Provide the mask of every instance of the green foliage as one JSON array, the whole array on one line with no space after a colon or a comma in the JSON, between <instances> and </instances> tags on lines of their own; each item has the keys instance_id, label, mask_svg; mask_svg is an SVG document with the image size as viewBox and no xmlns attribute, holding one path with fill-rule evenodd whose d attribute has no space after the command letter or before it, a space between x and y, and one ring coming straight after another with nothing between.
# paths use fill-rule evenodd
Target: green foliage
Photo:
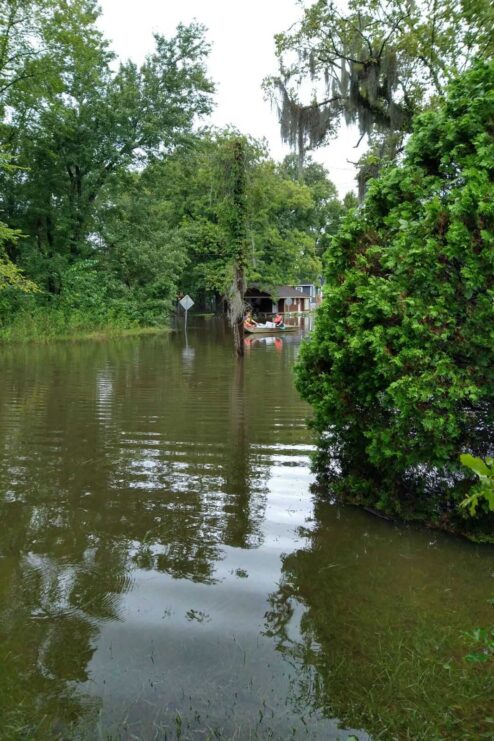
<instances>
[{"instance_id":1,"label":"green foliage","mask_svg":"<svg viewBox=\"0 0 494 741\"><path fill-rule=\"evenodd\" d=\"M196 118L211 111L212 82L206 77L205 60L209 51L201 25L179 26L174 38L155 37L155 50L140 67L128 61L114 70L114 57L96 25L100 11L95 0L48 0L10 3L0 1L0 46L0 143L6 143L14 166L3 167L0 176L1 240L5 247L0 253L0 287L9 286L0 303L0 321L4 326L54 310L65 323L69 312L100 325L103 321L161 322L173 299L184 259L172 236L149 176L144 179L147 191L139 192L137 171L153 160L168 157L178 145L189 139ZM33 290L35 282L43 292L35 300L21 301L11 287Z\"/></svg>"},{"instance_id":2,"label":"green foliage","mask_svg":"<svg viewBox=\"0 0 494 741\"><path fill-rule=\"evenodd\" d=\"M494 101L494 63L479 63L450 86L448 98L437 111L420 115L400 166L390 166L380 178L371 182L363 208L349 213L327 255L325 300L317 319L315 331L301 352L297 381L301 393L315 408L315 425L324 436L326 447L339 459L347 493L356 501L397 514L429 519L448 527L467 528L468 523L458 522L457 505L467 484L458 467L456 450L465 448L483 456L488 455L494 393L493 276L494 211L493 207Z\"/></svg>"},{"instance_id":3,"label":"green foliage","mask_svg":"<svg viewBox=\"0 0 494 741\"><path fill-rule=\"evenodd\" d=\"M100 12L96 0L39 0L13 3L0 1L0 42L5 53L0 56L0 145L7 142L13 165L0 171L0 207L5 230L0 236L5 248L0 255L0 287L6 286L0 302L0 321L4 335L15 326L43 327L51 311L54 323L65 332L71 323L101 325L109 322L160 323L171 308L178 288L194 294L197 304L228 294L240 246L248 278L268 286L318 277L329 231L334 231L343 212L325 172L315 164L307 167L301 180L288 162L280 167L269 159L263 145L233 132L192 134L197 118L211 111L213 86L206 73L205 63L209 48L201 25L179 25L174 38L155 37L155 49L140 67L129 61L116 66L114 57L96 24ZM234 198L231 148L241 139L244 150L244 196ZM41 290L36 298L23 299L16 288L33 289L35 282ZM235 227L242 223L242 236Z\"/></svg>"},{"instance_id":4,"label":"green foliage","mask_svg":"<svg viewBox=\"0 0 494 741\"><path fill-rule=\"evenodd\" d=\"M276 37L276 51L279 62L279 74L265 82L268 92L279 101L282 137L303 155L306 149L324 144L336 131L341 119L358 125L362 134L409 131L413 115L430 102L432 96L442 93L445 85L477 55L484 55L488 60L494 51L493 10L490 0L477 0L465 3L458 0L420 0L406 4L399 0L378 1L352 0L345 9L331 0L318 0L303 8L302 20ZM306 90L311 99L302 99Z\"/></svg>"},{"instance_id":5,"label":"green foliage","mask_svg":"<svg viewBox=\"0 0 494 741\"><path fill-rule=\"evenodd\" d=\"M473 487L468 496L461 502L461 506L469 509L471 515L475 516L480 503L484 500L491 511L494 511L494 459L487 456L484 460L469 454L462 454L460 457L460 462L474 472L479 477L479 483Z\"/></svg>"},{"instance_id":6,"label":"green foliage","mask_svg":"<svg viewBox=\"0 0 494 741\"><path fill-rule=\"evenodd\" d=\"M140 67L129 61L116 66L114 57L97 26L99 10L96 0L44 0L13 3L0 1L0 42L5 53L0 56L0 144L7 144L11 162L0 170L0 290L0 322L4 336L15 326L44 327L50 311L56 326L70 332L71 316L77 325L129 322L145 324L162 322L173 303L178 288L194 294L198 302L228 294L241 243L247 278L270 286L318 277L329 232L335 231L343 211L325 171L313 163L305 168L302 179L293 161L280 166L269 160L264 145L232 132L192 134L197 118L210 111L213 86L206 74L205 62L209 49L201 25L179 26L174 38L155 37L155 49ZM231 148L241 140L245 155L242 199L234 198ZM33 291L36 283L40 290L35 298L21 298L18 289Z\"/></svg>"},{"instance_id":7,"label":"green foliage","mask_svg":"<svg viewBox=\"0 0 494 741\"><path fill-rule=\"evenodd\" d=\"M176 287L186 262L185 246L177 239L174 223L175 216L171 217L172 206L161 191L165 187L160 166L152 166L140 173L128 172L113 180L105 190L105 202L98 211L98 231L101 236L101 251L105 257L104 266L121 286L128 303L134 304L134 318L143 323L153 323L159 319L163 320L169 311L176 292Z\"/></svg>"},{"instance_id":8,"label":"green foliage","mask_svg":"<svg viewBox=\"0 0 494 741\"><path fill-rule=\"evenodd\" d=\"M38 289L35 283L26 278L16 266L8 257L6 253L6 246L12 246L16 244L21 236L20 231L9 227L4 223L0 221L0 293L8 288L13 288L27 293L36 292ZM13 169L9 157L0 149L0 167L1 171L6 172Z\"/></svg>"},{"instance_id":9,"label":"green foliage","mask_svg":"<svg viewBox=\"0 0 494 741\"><path fill-rule=\"evenodd\" d=\"M81 332L85 333L110 327L114 329L134 326L141 323L143 307L137 306L133 296L119 280L97 259L79 260L66 268L60 275L61 284L60 292L54 295L39 291L33 295L19 295L19 291L7 290L0 297L0 336L4 339L31 339L42 337L70 336Z\"/></svg>"},{"instance_id":10,"label":"green foliage","mask_svg":"<svg viewBox=\"0 0 494 741\"><path fill-rule=\"evenodd\" d=\"M94 228L95 211L103 188L110 178L171 148L191 130L195 116L209 112L212 85L205 76L203 62L208 49L200 26L179 27L173 39L156 36L156 50L139 69L129 61L113 73L110 65L112 57L95 25L97 15L93 3L81 0L67 8L62 4L52 21L42 29L51 49L49 60L53 86L48 94L40 89L36 103L37 110L33 113L31 96L16 94L11 103L14 111L9 126L9 136L15 140L16 164L23 169L22 177L16 176L7 179L4 186L6 193L5 213L26 233L25 251L36 250L49 259L54 253L74 257L88 255L88 240Z\"/></svg>"},{"instance_id":11,"label":"green foliage","mask_svg":"<svg viewBox=\"0 0 494 741\"><path fill-rule=\"evenodd\" d=\"M335 231L344 211L326 171L318 165L309 162L301 181L291 157L279 166L268 157L264 145L251 139L245 139L244 238L246 242L246 274L249 282L258 282L268 287L317 278L321 271L321 256L327 246L330 231ZM163 207L168 213L172 230L187 259L187 265L180 283L181 290L196 296L226 295L232 279L232 267L237 251L232 229L237 211L232 202L228 163L231 159L231 143L238 135L236 131L226 131L201 135L193 148L185 147L156 167L156 177L160 178Z\"/></svg>"},{"instance_id":12,"label":"green foliage","mask_svg":"<svg viewBox=\"0 0 494 741\"><path fill-rule=\"evenodd\" d=\"M489 630L481 628L477 628L472 631L464 633L464 637L474 650L465 657L467 661L474 663L485 663L494 660L494 629Z\"/></svg>"},{"instance_id":13,"label":"green foliage","mask_svg":"<svg viewBox=\"0 0 494 741\"><path fill-rule=\"evenodd\" d=\"M328 246L330 238L338 231L339 225L350 204L346 205L339 200L336 187L330 179L328 171L321 165L313 161L310 156L306 156L302 169L299 164L298 159L295 155L289 155L284 159L279 172L293 181L306 186L310 193L312 205L297 214L297 222L300 228L304 229L315 239L317 256L321 259ZM351 199L353 194L349 193L344 198ZM302 274L300 279L305 279Z\"/></svg>"},{"instance_id":14,"label":"green foliage","mask_svg":"<svg viewBox=\"0 0 494 741\"><path fill-rule=\"evenodd\" d=\"M0 221L0 293L8 288L14 288L27 293L36 292L38 289L35 283L24 276L17 266L9 259L5 251L5 245L8 244L12 245L16 243L21 235L19 230L12 229Z\"/></svg>"},{"instance_id":15,"label":"green foliage","mask_svg":"<svg viewBox=\"0 0 494 741\"><path fill-rule=\"evenodd\" d=\"M0 257L0 291L4 290L8 287L13 287L25 292L35 292L38 290L36 284L35 284L24 276L18 268L6 257Z\"/></svg>"}]
</instances>

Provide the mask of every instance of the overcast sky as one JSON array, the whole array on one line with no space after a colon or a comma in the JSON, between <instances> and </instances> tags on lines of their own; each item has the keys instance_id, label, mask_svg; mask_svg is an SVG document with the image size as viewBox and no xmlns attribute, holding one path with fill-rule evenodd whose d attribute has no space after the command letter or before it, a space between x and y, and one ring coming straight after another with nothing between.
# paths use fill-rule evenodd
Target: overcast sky
<instances>
[{"instance_id":1,"label":"overcast sky","mask_svg":"<svg viewBox=\"0 0 494 741\"><path fill-rule=\"evenodd\" d=\"M274 34L285 30L301 16L295 0L180 0L173 2L169 0L99 0L103 13L99 23L104 33L111 42L113 50L123 59L129 58L140 63L153 48L153 31L171 36L179 22L188 23L195 19L208 27L207 37L213 46L209 62L209 74L217 84L216 108L210 122L218 126L232 124L244 133L268 140L272 156L279 160L290 150L281 143L276 113L263 98L261 84L264 77L277 71L274 51ZM346 159L356 160L364 147L353 149L358 139L357 131L344 130L334 143L313 155L326 166L341 195L355 189L354 170Z\"/></svg>"}]
</instances>

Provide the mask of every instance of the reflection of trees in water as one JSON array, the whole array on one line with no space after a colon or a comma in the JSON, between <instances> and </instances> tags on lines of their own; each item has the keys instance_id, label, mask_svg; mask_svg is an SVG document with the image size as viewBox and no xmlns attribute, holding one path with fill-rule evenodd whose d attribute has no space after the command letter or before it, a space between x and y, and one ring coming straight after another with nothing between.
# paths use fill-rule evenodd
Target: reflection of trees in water
<instances>
[{"instance_id":1,"label":"reflection of trees in water","mask_svg":"<svg viewBox=\"0 0 494 741\"><path fill-rule=\"evenodd\" d=\"M97 619L116 617L115 595L95 587L93 555L89 552L76 562L68 549L63 560L56 552L62 547L62 523L58 515L53 519L46 516L42 502L17 508L4 501L0 505L0 520L9 524L0 533L0 551L3 557L3 567L0 577L0 662L2 669L0 676L0 714L2 718L2 730L8 738L65 738L69 727L83 716L94 716L97 710L96 703L75 690L75 683L87 681L87 666L94 652L93 643L98 633Z\"/></svg>"},{"instance_id":2,"label":"reflection of trees in water","mask_svg":"<svg viewBox=\"0 0 494 741\"><path fill-rule=\"evenodd\" d=\"M215 564L222 559L222 545L245 548L259 546L261 538L261 526L265 508L267 467L260 464L251 444L252 431L243 364L234 361L229 344L227 354L223 354L216 344L198 344L191 363L192 338L188 337L189 355L184 368L181 345L172 357L175 366L170 372L174 386L171 394L154 401L153 412L162 405L173 422L164 429L157 424L155 435L166 444L161 449L143 444L129 457L122 450L114 472L112 486L118 486L116 479L132 480L137 492L150 492L149 501L143 501L140 496L135 501L140 510L132 516L142 524L136 560L139 566L167 572L174 576L213 584ZM146 383L155 389L160 389L162 368L155 369L156 376L148 365ZM137 408L125 416L132 420L140 415Z\"/></svg>"},{"instance_id":3,"label":"reflection of trees in water","mask_svg":"<svg viewBox=\"0 0 494 741\"><path fill-rule=\"evenodd\" d=\"M492 620L485 599L490 595L490 553L446 538L438 544L431 532L401 530L357 512L324 505L316 506L315 527L305 548L283 557L283 576L277 591L271 595L265 630L294 669L291 700L296 707L311 707L354 728L360 727L377 737L422 739L487 737L494 693L494 675L464 662L463 631Z\"/></svg>"},{"instance_id":4,"label":"reflection of trees in water","mask_svg":"<svg viewBox=\"0 0 494 741\"><path fill-rule=\"evenodd\" d=\"M225 438L228 451L224 462L222 474L225 497L223 507L225 522L223 540L226 545L242 548L258 547L261 543L261 529L266 503L266 487L263 478L267 473L259 466L259 461L251 445L251 435L249 427L249 417L256 414L256 408L250 408L245 385L245 365L243 361L237 361L234 370L234 381L231 386L230 393L231 404L229 417L225 432Z\"/></svg>"},{"instance_id":5,"label":"reflection of trees in water","mask_svg":"<svg viewBox=\"0 0 494 741\"><path fill-rule=\"evenodd\" d=\"M3 377L9 380L0 391L0 520L9 525L0 531L0 622L2 670L0 715L28 737L66 737L69 728L85 715L91 718L98 708L76 688L88 679L88 669L102 620L119 620L119 604L136 567L159 570L172 576L212 584L216 562L222 558L222 544L245 548L258 545L264 508L266 467L259 466L250 451L249 411L242 367L218 357L218 347L201 346L183 376L180 352L163 353L148 340L142 353L139 341L116 345L33 348L23 361L14 354L5 361ZM210 390L218 383L220 410L210 408L216 401Z\"/></svg>"}]
</instances>

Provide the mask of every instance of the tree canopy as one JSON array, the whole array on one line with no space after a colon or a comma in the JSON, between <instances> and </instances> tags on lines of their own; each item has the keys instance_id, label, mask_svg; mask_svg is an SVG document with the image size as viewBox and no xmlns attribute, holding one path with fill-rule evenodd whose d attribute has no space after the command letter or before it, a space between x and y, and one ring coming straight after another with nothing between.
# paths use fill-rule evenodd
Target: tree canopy
<instances>
[{"instance_id":1,"label":"tree canopy","mask_svg":"<svg viewBox=\"0 0 494 741\"><path fill-rule=\"evenodd\" d=\"M317 278L322 271L321 256L326 247L329 232L336 229L344 209L324 168L314 163L308 163L301 180L291 157L279 165L269 157L264 145L252 139L245 139L245 201L246 277L249 282L259 282L269 290L284 283ZM197 138L194 145L177 151L174 155L156 163L143 174L144 182L150 177L159 178L161 199L166 202L176 244L181 244L187 265L179 284L182 291L204 297L227 295L232 278L231 272L235 254L230 221L232 212L231 189L227 175L231 144L239 136L237 131L208 132Z\"/></svg>"},{"instance_id":2,"label":"tree canopy","mask_svg":"<svg viewBox=\"0 0 494 741\"><path fill-rule=\"evenodd\" d=\"M384 510L449 522L450 527L463 527L457 506L467 484L457 458L462 451L484 456L489 450L494 385L493 326L494 286L493 242L494 238L493 178L494 62L480 62L450 85L447 98L437 111L426 112L417 119L403 161L372 181L363 207L350 213L326 255L326 297L310 339L303 348L298 368L298 387L315 409L315 424L342 467L342 489L353 499ZM486 513L483 507L478 512L479 521Z\"/></svg>"},{"instance_id":3,"label":"tree canopy","mask_svg":"<svg viewBox=\"0 0 494 741\"><path fill-rule=\"evenodd\" d=\"M336 133L341 119L358 124L362 136L409 131L413 116L435 95L442 94L445 85L477 56L488 58L494 52L493 9L489 0L476 0L466 3L456 0L417 0L413 2L398 0L351 0L345 10L332 0L319 0L303 8L301 22L275 38L280 72L265 82L267 90L278 101L282 138L296 148L302 158L305 151L325 143Z\"/></svg>"},{"instance_id":4,"label":"tree canopy","mask_svg":"<svg viewBox=\"0 0 494 741\"><path fill-rule=\"evenodd\" d=\"M4 222L2 267L2 274L9 277L8 284L26 288L20 279L20 269L42 290L36 301L53 304L54 297L74 293L66 311L72 312L74 296L87 297L90 306L115 298L115 312L125 311L126 298L138 303L139 292L122 278L126 267L108 259L108 250L102 249L101 212L111 212L107 198L122 187L116 183L140 178L137 173L155 159L165 157L190 137L199 117L211 112L214 87L206 74L205 62L209 51L204 28L197 24L180 25L172 39L155 34L155 49L139 67L130 61L117 65L97 25L99 10L95 0L49 0L31 3L20 1L2 3L3 24L0 30L0 142L12 165L0 171L0 214ZM172 251L166 267L175 266L163 283L163 263L145 256L147 245L139 255L137 248L131 260L141 264L154 262L159 278L154 275L148 293L155 296L160 279L160 305L171 303L180 262ZM140 221L154 209L140 196ZM130 241L121 228L120 252L124 252ZM115 237L116 224L104 226ZM4 296L5 316L11 315ZM15 297L10 309L20 305ZM135 217L138 210L131 204Z\"/></svg>"},{"instance_id":5,"label":"tree canopy","mask_svg":"<svg viewBox=\"0 0 494 741\"><path fill-rule=\"evenodd\" d=\"M20 312L58 311L62 325L74 316L94 327L104 322L145 323L163 322L179 291L193 292L200 306L229 295L236 252L232 215L240 208L232 203L231 148L239 140L245 153L244 233L246 278L268 288L302 278L315 278L321 273L321 260L329 233L335 230L344 209L324 169L309 161L302 174L290 159L280 166L270 159L265 145L231 130L216 132L197 128L213 106L214 85L205 72L209 47L202 25L179 25L171 39L155 34L155 49L140 66L130 61L118 63L98 27L99 9L96 0L34 0L0 1L0 145L3 159L0 163L0 285L5 288L0 305L0 324L9 325ZM37 285L36 296L20 296L19 289L30 292Z\"/></svg>"}]
</instances>

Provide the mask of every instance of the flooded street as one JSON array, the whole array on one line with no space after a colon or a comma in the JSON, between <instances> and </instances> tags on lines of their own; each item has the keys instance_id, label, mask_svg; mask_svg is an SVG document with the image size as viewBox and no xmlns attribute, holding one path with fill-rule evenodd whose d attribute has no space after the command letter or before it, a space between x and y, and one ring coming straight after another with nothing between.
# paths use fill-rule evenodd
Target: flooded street
<instances>
[{"instance_id":1,"label":"flooded street","mask_svg":"<svg viewBox=\"0 0 494 741\"><path fill-rule=\"evenodd\" d=\"M465 631L493 625L494 548L477 546L436 532L398 526L352 508L337 506L311 493L309 410L294 390L292 370L301 336L249 339L243 363L234 359L231 337L220 322L194 320L186 340L181 332L141 338L3 348L0 363L0 714L3 719L0 739L85 739L243 739L494 738L493 668L465 663Z\"/></svg>"}]
</instances>

